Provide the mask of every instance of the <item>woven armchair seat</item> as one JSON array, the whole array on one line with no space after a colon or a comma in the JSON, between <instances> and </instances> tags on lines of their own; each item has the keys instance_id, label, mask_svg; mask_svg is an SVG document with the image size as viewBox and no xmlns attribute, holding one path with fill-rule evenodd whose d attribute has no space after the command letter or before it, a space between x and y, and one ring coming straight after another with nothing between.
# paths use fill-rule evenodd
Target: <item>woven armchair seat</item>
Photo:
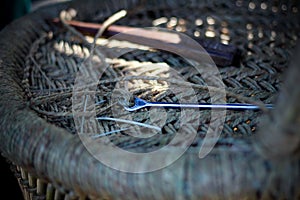
<instances>
[{"instance_id":1,"label":"woven armchair seat","mask_svg":"<svg viewBox=\"0 0 300 200\"><path fill-rule=\"evenodd\" d=\"M284 137L270 147L268 138L277 137L274 132L285 124L289 127L290 119L300 114L289 116L284 113L296 102L294 93L281 91L284 82L297 80L296 76L286 75L296 54L297 41L300 36L299 3L295 1L268 1L264 2L226 1L137 1L133 0L119 1L78 0L44 7L13 22L0 32L0 150L12 167L25 199L215 199L300 199L299 134L283 133ZM229 64L213 64L225 93L221 96L211 97L212 92L217 95L220 89L209 85L206 76L197 71L192 62L180 55L165 50L102 37L97 39L93 48L93 37L85 35L66 24L54 24L53 19L62 19L62 13L72 16L72 20L102 24L111 16L122 9L127 10L127 15L113 23L118 26L162 28L206 41L232 46L238 49L239 61ZM134 96L153 102L180 102L209 103L222 99L228 103L252 103L261 107L257 110L229 110L225 112L203 109L169 109L151 108L130 112L126 111L117 99L121 98L130 104ZM112 153L111 144L133 155L146 154L140 160L122 160L122 152ZM222 120L221 130L212 130L219 135L208 139L214 121ZM199 152L215 141L212 148L203 158ZM268 110L263 108L263 104L274 104L274 109ZM222 114L223 119L213 118L213 113ZM296 132L299 122L299 117L291 131ZM282 124L271 123L281 118ZM89 85L87 90L81 88L82 84ZM156 152L155 156L147 157L151 152ZM286 97L286 105L280 103ZM177 134L182 138L177 141Z\"/></svg>"}]
</instances>

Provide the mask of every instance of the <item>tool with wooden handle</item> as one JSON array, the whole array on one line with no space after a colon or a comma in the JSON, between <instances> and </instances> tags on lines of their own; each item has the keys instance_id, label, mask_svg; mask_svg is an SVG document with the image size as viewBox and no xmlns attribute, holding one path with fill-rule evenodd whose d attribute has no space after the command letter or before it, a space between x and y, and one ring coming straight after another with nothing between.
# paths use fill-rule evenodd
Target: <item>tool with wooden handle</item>
<instances>
[{"instance_id":1,"label":"tool with wooden handle","mask_svg":"<svg viewBox=\"0 0 300 200\"><path fill-rule=\"evenodd\" d=\"M105 31L102 36L107 37L111 37L116 35L122 33L128 37L123 39L127 41L132 39L129 38L135 37L136 40L139 36L141 40L151 39L152 41L156 40L160 42L164 42L170 44L178 44L178 38L174 37L174 33L168 32L164 32L156 30L150 29L145 29L133 27L115 25L111 25ZM195 37L190 37L202 46L217 65L220 66L237 65L240 59L240 52L235 46L231 45L227 45L217 42L210 40L206 40ZM67 24L73 27L78 31L86 35L95 36L100 28L104 25L101 24L91 23L71 20L66 22ZM185 42L179 45L184 51L189 51L193 53L199 54L198 48L190 42ZM57 25L61 25L60 19L56 18L49 21Z\"/></svg>"}]
</instances>

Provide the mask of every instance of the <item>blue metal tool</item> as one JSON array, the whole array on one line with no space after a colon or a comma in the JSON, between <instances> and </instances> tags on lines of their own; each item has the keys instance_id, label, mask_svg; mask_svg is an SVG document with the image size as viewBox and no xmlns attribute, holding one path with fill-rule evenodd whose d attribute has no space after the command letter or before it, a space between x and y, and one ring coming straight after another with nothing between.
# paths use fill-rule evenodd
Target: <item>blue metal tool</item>
<instances>
[{"instance_id":1,"label":"blue metal tool","mask_svg":"<svg viewBox=\"0 0 300 200\"><path fill-rule=\"evenodd\" d=\"M262 108L258 106L253 104L236 103L222 104L211 104L207 103L193 104L183 104L177 103L157 102L148 102L142 99L135 97L134 101L134 105L130 107L125 105L124 104L124 108L128 111L135 111L143 108L150 107L155 107L174 108L176 109L181 108L200 108L209 109L214 108L221 109L240 110L258 110ZM266 104L265 107L269 109L273 108L273 104Z\"/></svg>"}]
</instances>

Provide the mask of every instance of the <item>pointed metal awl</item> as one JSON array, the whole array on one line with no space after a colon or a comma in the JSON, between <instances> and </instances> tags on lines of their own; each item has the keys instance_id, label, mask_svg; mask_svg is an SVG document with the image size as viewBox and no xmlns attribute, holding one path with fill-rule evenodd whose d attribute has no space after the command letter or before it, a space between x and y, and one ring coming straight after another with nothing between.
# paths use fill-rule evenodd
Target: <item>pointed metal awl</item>
<instances>
[{"instance_id":1,"label":"pointed metal awl","mask_svg":"<svg viewBox=\"0 0 300 200\"><path fill-rule=\"evenodd\" d=\"M130 107L124 105L124 108L128 111L135 111L143 108L150 107L157 107L172 108L176 109L181 108L200 108L209 109L214 108L234 110L258 110L262 108L258 106L253 104L236 103L222 104L211 104L207 103L193 104L181 104L177 103L157 102L148 102L142 99L135 97L134 100L134 105ZM273 104L266 104L265 107L269 109L273 108Z\"/></svg>"}]
</instances>

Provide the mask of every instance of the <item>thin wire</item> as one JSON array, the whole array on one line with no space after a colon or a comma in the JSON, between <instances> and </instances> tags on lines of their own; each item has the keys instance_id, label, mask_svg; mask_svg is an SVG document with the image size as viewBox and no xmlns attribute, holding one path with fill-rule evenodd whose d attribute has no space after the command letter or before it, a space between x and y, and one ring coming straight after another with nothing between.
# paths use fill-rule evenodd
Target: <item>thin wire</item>
<instances>
[{"instance_id":1,"label":"thin wire","mask_svg":"<svg viewBox=\"0 0 300 200\"><path fill-rule=\"evenodd\" d=\"M101 137L110 135L116 133L124 131L130 129L128 128L123 128L121 129L115 130L107 132L101 134L93 135L91 138L95 139Z\"/></svg>"},{"instance_id":2,"label":"thin wire","mask_svg":"<svg viewBox=\"0 0 300 200\"><path fill-rule=\"evenodd\" d=\"M95 119L100 120L104 120L113 121L125 123L130 124L136 125L148 128L158 130L156 131L161 131L161 128L159 127L147 124L133 121L129 120L121 119L117 118L105 117L98 117Z\"/></svg>"}]
</instances>

